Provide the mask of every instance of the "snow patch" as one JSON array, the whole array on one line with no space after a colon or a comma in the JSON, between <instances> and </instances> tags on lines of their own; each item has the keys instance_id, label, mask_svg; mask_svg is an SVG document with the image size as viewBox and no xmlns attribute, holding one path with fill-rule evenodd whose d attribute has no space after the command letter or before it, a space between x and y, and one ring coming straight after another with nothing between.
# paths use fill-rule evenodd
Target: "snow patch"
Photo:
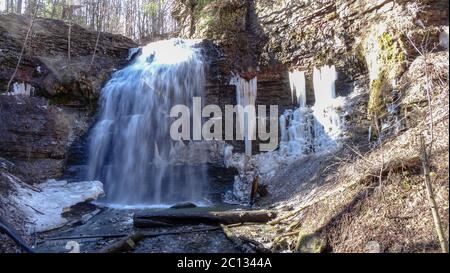
<instances>
[{"instance_id":1,"label":"snow patch","mask_svg":"<svg viewBox=\"0 0 450 273\"><path fill-rule=\"evenodd\" d=\"M28 223L26 227L29 233L38 232L43 232L55 229L64 226L69 221L61 216L63 213L69 211L72 206L80 203L92 201L104 194L102 182L92 181L72 183L65 181L60 181L51 180L37 186L38 191L34 191L33 189L14 183L16 186L16 193L11 196L11 200L17 204L25 214Z\"/></svg>"},{"instance_id":2,"label":"snow patch","mask_svg":"<svg viewBox=\"0 0 450 273\"><path fill-rule=\"evenodd\" d=\"M29 97L33 95L34 95L35 89L32 85L25 83L21 83L15 82L17 83L14 83L12 88L12 92L7 92L3 95L14 96L24 96Z\"/></svg>"}]
</instances>

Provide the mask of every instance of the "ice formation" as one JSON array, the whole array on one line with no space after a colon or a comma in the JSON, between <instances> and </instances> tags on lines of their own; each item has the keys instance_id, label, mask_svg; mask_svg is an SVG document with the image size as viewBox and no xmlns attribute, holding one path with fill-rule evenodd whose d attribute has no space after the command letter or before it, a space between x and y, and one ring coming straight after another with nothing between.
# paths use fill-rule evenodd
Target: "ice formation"
<instances>
[{"instance_id":1,"label":"ice formation","mask_svg":"<svg viewBox=\"0 0 450 273\"><path fill-rule=\"evenodd\" d=\"M34 95L35 89L33 86L27 83L23 83L15 82L12 87L12 92L6 93L6 95L15 96L24 96L29 97L33 95Z\"/></svg>"},{"instance_id":2,"label":"ice formation","mask_svg":"<svg viewBox=\"0 0 450 273\"><path fill-rule=\"evenodd\" d=\"M280 117L280 147L278 151L255 155L249 159L239 155L227 156L226 165L235 167L240 173L235 180L233 196L241 202L248 202L248 194L255 176L259 175L262 181L266 181L273 177L278 169L284 165L288 165L300 157L312 154L332 152L339 148L340 142L344 137L345 123L343 121L346 114L345 107L345 98L336 96L336 86L337 74L334 66L326 66L319 68L314 68L313 77L315 101L315 105L307 105L305 71L292 71L289 76L293 100L297 99L298 107L288 110Z\"/></svg>"},{"instance_id":3,"label":"ice formation","mask_svg":"<svg viewBox=\"0 0 450 273\"><path fill-rule=\"evenodd\" d=\"M335 84L337 77L335 66L325 66L319 69L314 68L313 77L315 101L315 105L311 107L306 105L306 88L304 76L305 72L294 71L291 75L291 86L296 90L301 90L300 95L298 100L299 104L298 108L286 111L280 118L281 141L280 146L280 153L289 156L299 156L307 154L334 150L338 145L337 140L341 139L343 126L341 113L345 102L344 98L337 98Z\"/></svg>"},{"instance_id":4,"label":"ice formation","mask_svg":"<svg viewBox=\"0 0 450 273\"><path fill-rule=\"evenodd\" d=\"M307 102L306 101L306 87L305 72L303 71L294 70L294 71L289 73L289 78L291 89L292 95L292 99L294 102L294 95L297 100L299 107L306 107Z\"/></svg>"},{"instance_id":5,"label":"ice formation","mask_svg":"<svg viewBox=\"0 0 450 273\"><path fill-rule=\"evenodd\" d=\"M252 156L252 141L255 140L256 130L256 111L257 87L257 79L256 77L250 80L247 80L237 75L232 78L230 84L236 86L236 97L238 105L244 107L244 112L239 112L238 117L241 132L243 133L245 144L245 152L248 156Z\"/></svg>"}]
</instances>

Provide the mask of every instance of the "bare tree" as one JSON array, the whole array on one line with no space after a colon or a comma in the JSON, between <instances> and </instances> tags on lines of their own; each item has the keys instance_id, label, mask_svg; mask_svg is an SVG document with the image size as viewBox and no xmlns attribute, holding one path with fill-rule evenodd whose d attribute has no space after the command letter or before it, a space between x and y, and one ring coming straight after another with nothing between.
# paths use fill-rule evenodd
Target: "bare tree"
<instances>
[{"instance_id":1,"label":"bare tree","mask_svg":"<svg viewBox=\"0 0 450 273\"><path fill-rule=\"evenodd\" d=\"M22 13L22 9L23 1L21 0L17 0L16 11L19 15L20 14Z\"/></svg>"}]
</instances>

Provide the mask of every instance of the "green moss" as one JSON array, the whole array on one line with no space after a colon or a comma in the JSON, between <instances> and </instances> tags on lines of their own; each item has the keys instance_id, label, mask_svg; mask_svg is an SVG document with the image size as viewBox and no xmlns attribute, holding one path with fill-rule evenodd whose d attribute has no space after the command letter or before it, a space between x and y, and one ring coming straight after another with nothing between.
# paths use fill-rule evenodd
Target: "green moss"
<instances>
[{"instance_id":1,"label":"green moss","mask_svg":"<svg viewBox=\"0 0 450 273\"><path fill-rule=\"evenodd\" d=\"M389 32L383 32L375 41L379 44L375 45L378 49L379 53L376 60L378 69L376 78L371 80L370 87L370 93L368 109L368 114L370 118L375 116L377 117L381 117L386 108L387 103L391 100L389 94L393 87L392 82L396 80L401 74L403 72L405 60L406 60L405 51L401 40L397 39Z\"/></svg>"},{"instance_id":2,"label":"green moss","mask_svg":"<svg viewBox=\"0 0 450 273\"><path fill-rule=\"evenodd\" d=\"M322 253L325 251L326 247L326 240L316 234L307 234L301 233L298 238L296 247L296 251L300 253Z\"/></svg>"},{"instance_id":3,"label":"green moss","mask_svg":"<svg viewBox=\"0 0 450 273\"><path fill-rule=\"evenodd\" d=\"M193 38L203 38L215 40L220 40L223 35L227 35L227 39L230 39L230 33L237 33L242 30L245 26L246 5L244 5L241 1L229 0L213 1L209 0L201 3L197 3L194 7L193 16L195 22L195 29Z\"/></svg>"}]
</instances>

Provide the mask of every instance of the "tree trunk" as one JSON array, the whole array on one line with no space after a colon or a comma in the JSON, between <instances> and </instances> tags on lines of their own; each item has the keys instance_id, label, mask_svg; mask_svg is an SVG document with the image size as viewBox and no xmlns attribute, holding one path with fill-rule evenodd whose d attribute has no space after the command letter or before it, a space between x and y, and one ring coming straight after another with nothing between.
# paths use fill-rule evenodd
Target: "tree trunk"
<instances>
[{"instance_id":1,"label":"tree trunk","mask_svg":"<svg viewBox=\"0 0 450 273\"><path fill-rule=\"evenodd\" d=\"M167 210L155 212L141 213L134 215L134 223L135 227L143 228L162 227L167 227L192 224L226 224L249 223L265 223L275 218L276 217L276 213L272 211L268 211L264 210L260 211L226 211L220 212L192 210Z\"/></svg>"},{"instance_id":2,"label":"tree trunk","mask_svg":"<svg viewBox=\"0 0 450 273\"><path fill-rule=\"evenodd\" d=\"M22 12L22 8L23 0L17 0L17 7L16 12L19 14L23 13Z\"/></svg>"}]
</instances>

